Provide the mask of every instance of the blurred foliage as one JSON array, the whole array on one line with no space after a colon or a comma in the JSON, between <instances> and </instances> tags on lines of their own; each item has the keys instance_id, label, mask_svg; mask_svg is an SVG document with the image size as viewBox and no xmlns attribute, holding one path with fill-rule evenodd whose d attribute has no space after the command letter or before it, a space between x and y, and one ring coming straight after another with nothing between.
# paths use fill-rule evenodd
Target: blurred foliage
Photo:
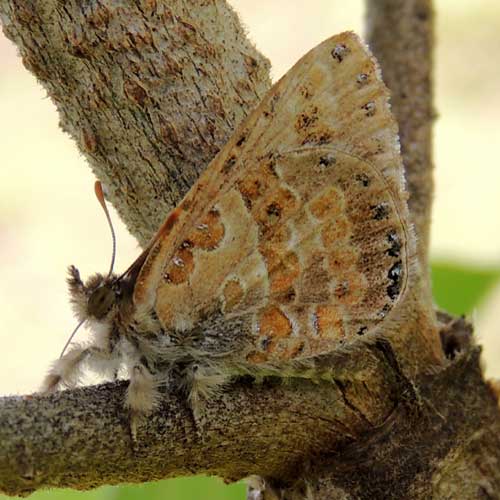
<instances>
[{"instance_id":1,"label":"blurred foliage","mask_svg":"<svg viewBox=\"0 0 500 500\"><path fill-rule=\"evenodd\" d=\"M29 496L30 500L243 500L246 496L246 486L242 482L230 485L225 485L222 480L216 478L200 477L173 479L141 485L133 485L110 487L104 487L87 492L81 492L65 489L42 491ZM10 497L0 495L0 500L8 500Z\"/></svg>"},{"instance_id":2,"label":"blurred foliage","mask_svg":"<svg viewBox=\"0 0 500 500\"><path fill-rule=\"evenodd\" d=\"M94 500L137 500L141 499L156 500L244 500L246 493L246 487L243 483L239 483L231 485L225 485L222 480L216 478L200 477L186 478L173 479L145 485L120 487L114 489L114 495L103 498L97 498Z\"/></svg>"},{"instance_id":3,"label":"blurred foliage","mask_svg":"<svg viewBox=\"0 0 500 500\"><path fill-rule=\"evenodd\" d=\"M220 479L203 477L173 479L144 485L136 485L113 487L105 487L89 492L76 492L68 490L55 490L36 493L29 499L36 500L161 500L243 500L245 496L245 485L241 483L226 486ZM442 262L437 262L432 265L433 288L435 299L439 307L449 312L457 314L468 314L476 307L496 281L500 279L500 269L489 269L468 267ZM9 497L0 496L0 500L5 500Z\"/></svg>"},{"instance_id":4,"label":"blurred foliage","mask_svg":"<svg viewBox=\"0 0 500 500\"><path fill-rule=\"evenodd\" d=\"M432 285L434 298L438 307L450 313L458 315L469 315L480 303L497 281L500 280L500 268L471 267L445 262L434 262L431 267L432 275Z\"/></svg>"}]
</instances>

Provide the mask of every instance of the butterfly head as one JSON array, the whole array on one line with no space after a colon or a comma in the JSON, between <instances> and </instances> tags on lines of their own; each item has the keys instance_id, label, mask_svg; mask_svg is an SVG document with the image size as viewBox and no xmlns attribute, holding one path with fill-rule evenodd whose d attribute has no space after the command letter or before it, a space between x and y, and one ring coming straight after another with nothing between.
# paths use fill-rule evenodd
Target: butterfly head
<instances>
[{"instance_id":1,"label":"butterfly head","mask_svg":"<svg viewBox=\"0 0 500 500\"><path fill-rule=\"evenodd\" d=\"M117 296L112 283L104 282L90 294L88 301L88 310L89 316L94 317L99 320L104 319L111 311L117 300Z\"/></svg>"},{"instance_id":2,"label":"butterfly head","mask_svg":"<svg viewBox=\"0 0 500 500\"><path fill-rule=\"evenodd\" d=\"M97 274L93 275L84 283L81 279L78 269L74 266L70 266L69 271L68 283L70 295L70 299L76 316L79 322L66 344L62 352L61 357L64 355L66 349L79 328L84 322L89 321L91 325L99 324L110 327L117 310L118 303L122 294L122 279L113 274L113 270L116 251L116 241L114 231L109 214L104 200L104 196L101 184L97 181L95 185L95 190L96 196L104 211L110 227L113 244L112 256L110 268L107 275Z\"/></svg>"},{"instance_id":3,"label":"butterfly head","mask_svg":"<svg viewBox=\"0 0 500 500\"><path fill-rule=\"evenodd\" d=\"M80 321L88 320L96 320L100 322L105 322L111 318L121 295L121 290L120 281L114 274L106 276L99 274L93 275L87 279L85 283L81 280L79 270L72 265L69 269L68 285L69 287L70 298L75 314Z\"/></svg>"}]
</instances>

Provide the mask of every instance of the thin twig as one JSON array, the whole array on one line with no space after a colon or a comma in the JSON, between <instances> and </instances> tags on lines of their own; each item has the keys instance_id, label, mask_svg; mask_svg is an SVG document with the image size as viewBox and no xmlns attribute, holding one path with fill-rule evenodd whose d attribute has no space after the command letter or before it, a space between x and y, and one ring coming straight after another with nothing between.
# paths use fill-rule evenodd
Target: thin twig
<instances>
[{"instance_id":1,"label":"thin twig","mask_svg":"<svg viewBox=\"0 0 500 500\"><path fill-rule=\"evenodd\" d=\"M401 145L405 166L408 189L410 194L409 205L415 226L418 240L418 252L423 274L427 272L428 262L429 240L433 194L432 127L434 119L432 77L434 32L432 0L367 0L367 39L382 68L383 79L391 91L391 99L393 111L399 124Z\"/></svg>"}]
</instances>

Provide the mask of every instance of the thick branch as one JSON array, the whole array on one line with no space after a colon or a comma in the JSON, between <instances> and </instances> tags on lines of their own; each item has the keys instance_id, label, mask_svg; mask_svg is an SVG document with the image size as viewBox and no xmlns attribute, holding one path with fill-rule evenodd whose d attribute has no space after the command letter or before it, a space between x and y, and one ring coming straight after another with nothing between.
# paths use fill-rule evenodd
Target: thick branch
<instances>
[{"instance_id":1,"label":"thick branch","mask_svg":"<svg viewBox=\"0 0 500 500\"><path fill-rule=\"evenodd\" d=\"M362 492L372 498L387 498L393 484L410 485L421 476L435 489L439 483L438 473L459 483L463 476L453 468L458 444L463 451L486 441L487 433L478 438L467 414L472 407L486 432L499 436L495 399L481 378L476 351L471 350L450 368L425 380L423 400L407 376L426 370L438 344L428 298L419 301L420 288L415 290L415 302L408 304L400 334L403 341L390 347L379 342L328 361L333 380L315 385L301 380L290 386L268 383L255 387L241 380L209 403L205 428L196 429L182 399L167 393L160 409L139 429L139 448L132 448L123 402L124 382L64 392L48 398L4 398L0 403L0 462L0 488L11 494L26 493L45 486L66 486L85 489L103 484L145 481L177 475L206 472L233 480L252 473L270 476L283 485L306 473L319 498L332 498L332 490L349 498L358 495L363 477L367 486L371 470L385 469L379 482ZM132 4L107 0L70 1L0 0L0 14L5 32L17 43L26 66L37 75L58 107L64 129L74 137L96 173L108 186L110 197L132 232L143 244L244 117L268 89L267 61L248 43L234 14L223 1L200 2L189 0L165 2L146 0ZM417 65L409 66L403 47L408 41L404 22L394 22L387 14L389 1L371 5L372 42L394 95L394 104L401 123L403 147L407 164L412 208L421 242L425 245L431 187L428 178L430 92L420 94L409 86L428 82L430 68L424 68L429 46ZM397 58L387 57L374 8L386 13L384 31L392 31L391 44L403 39ZM409 32L418 2L391 2L405 15ZM420 33L429 42L430 25ZM499 486L495 474L491 474L492 487ZM398 469L397 457L404 458L404 467ZM425 262L426 245L418 250ZM406 60L405 75L397 73ZM409 100L417 93L423 102ZM415 19L425 22L419 10ZM429 454L420 453L425 443ZM480 476L472 471L473 483Z\"/></svg>"},{"instance_id":2,"label":"thick branch","mask_svg":"<svg viewBox=\"0 0 500 500\"><path fill-rule=\"evenodd\" d=\"M312 479L308 499L350 499L354 500L395 499L454 499L469 500L498 498L500 487L500 470L498 466L500 443L500 420L497 397L492 387L484 383L479 362L479 349L473 348L463 354L440 373L420 378L416 385L420 394L420 404L416 406L399 405L381 428L357 442L352 443L317 461L308 474ZM417 474L404 474L411 469Z\"/></svg>"},{"instance_id":3,"label":"thick branch","mask_svg":"<svg viewBox=\"0 0 500 500\"><path fill-rule=\"evenodd\" d=\"M167 477L200 473L215 474L231 481L253 474L271 476L284 482L295 478L305 459L315 453L332 452L345 443L355 441L362 435L380 426L393 413L398 394L407 384L395 368L393 355L381 344L333 359L324 358L323 366L335 363L334 381L315 384L304 380L286 384L267 381L257 386L244 379L225 390L208 403L205 425L197 428L182 396L167 394L158 410L139 427L138 446L134 451L130 436L128 416L123 407L126 383L122 382L67 391L47 397L12 397L0 399L0 490L10 494L25 494L42 487L68 487L86 489L105 484L149 481Z\"/></svg>"},{"instance_id":4,"label":"thick branch","mask_svg":"<svg viewBox=\"0 0 500 500\"><path fill-rule=\"evenodd\" d=\"M407 184L410 195L409 205L418 238L418 254L423 270L427 270L433 190L432 129L434 115L432 95L433 33L433 13L431 0L367 0L367 39L382 68L384 81L391 91L391 99L393 111L399 124L402 152L405 164Z\"/></svg>"},{"instance_id":5,"label":"thick branch","mask_svg":"<svg viewBox=\"0 0 500 500\"><path fill-rule=\"evenodd\" d=\"M209 402L204 428L196 428L182 396L166 395L160 408L139 429L139 444L134 448L130 438L128 422L122 406L126 383L109 384L59 393L47 398L2 398L0 406L0 490L12 495L25 495L41 487L69 487L84 489L123 482L141 482L182 475L202 473L216 474L232 481L251 474L270 476L278 487L289 484L290 498L302 498L308 489L309 498L319 499L334 498L378 499L403 498L444 498L450 483L461 499L487 498L500 490L500 473L496 463L500 441L500 421L495 393L482 379L477 348L468 348L440 373L421 378L413 385L402 375L388 344L380 343L336 363L345 365L335 382L313 385L306 381L296 381L292 386L272 381L265 382L258 390L241 380ZM466 462L479 454L482 460ZM307 484L299 479L306 472ZM363 363L370 367L359 372Z\"/></svg>"},{"instance_id":6,"label":"thick branch","mask_svg":"<svg viewBox=\"0 0 500 500\"><path fill-rule=\"evenodd\" d=\"M0 0L0 16L5 34L17 44L26 68L35 74L58 108L62 128L72 136L99 179L107 186L110 199L131 232L143 245L154 234L171 208L179 201L243 118L260 100L270 84L268 76L269 63L248 41L236 15L224 0L201 2L194 0L119 2L108 0L69 1L45 0Z\"/></svg>"}]
</instances>

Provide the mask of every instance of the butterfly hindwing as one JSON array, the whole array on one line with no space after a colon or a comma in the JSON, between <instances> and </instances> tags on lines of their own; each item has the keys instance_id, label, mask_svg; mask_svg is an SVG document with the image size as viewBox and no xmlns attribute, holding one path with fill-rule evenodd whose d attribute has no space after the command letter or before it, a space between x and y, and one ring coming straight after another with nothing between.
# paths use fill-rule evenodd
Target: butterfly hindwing
<instances>
[{"instance_id":1,"label":"butterfly hindwing","mask_svg":"<svg viewBox=\"0 0 500 500\"><path fill-rule=\"evenodd\" d=\"M229 278L230 290L239 290L224 311L227 316L252 313L252 335L258 350L252 353L252 359L273 360L312 356L331 351L337 346L371 332L385 319L404 292L407 284L408 252L405 228L397 209L397 204L384 178L369 163L328 147L307 147L275 157L274 168L280 179L280 189L272 190L262 197L263 202L249 209L258 225L260 236L258 246L250 256L242 259ZM265 270L261 280L248 280L248 259L256 260L262 257ZM287 200L282 207L281 199Z\"/></svg>"}]
</instances>

